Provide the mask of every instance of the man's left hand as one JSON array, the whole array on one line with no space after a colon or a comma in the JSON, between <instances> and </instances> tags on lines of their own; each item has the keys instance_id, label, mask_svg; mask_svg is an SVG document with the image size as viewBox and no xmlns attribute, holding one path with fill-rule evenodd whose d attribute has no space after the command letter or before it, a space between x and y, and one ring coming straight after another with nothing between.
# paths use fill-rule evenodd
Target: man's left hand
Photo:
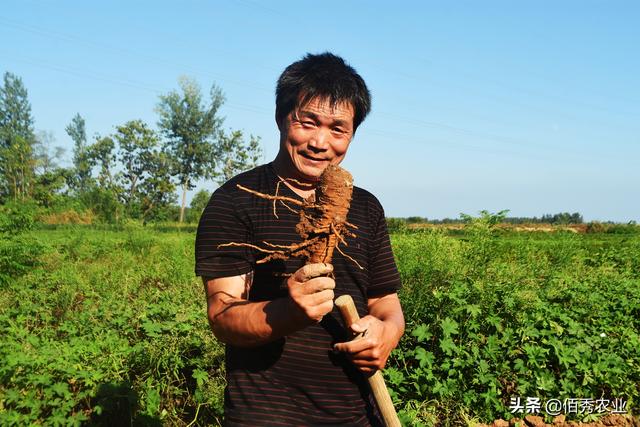
<instances>
[{"instance_id":1,"label":"man's left hand","mask_svg":"<svg viewBox=\"0 0 640 427\"><path fill-rule=\"evenodd\" d=\"M350 329L356 334L364 333L363 337L351 341L335 344L334 349L345 353L361 371L367 374L371 374L378 370L383 369L390 354L397 344L398 336L398 328L393 322L387 321L382 321L372 315L367 315L352 324Z\"/></svg>"}]
</instances>

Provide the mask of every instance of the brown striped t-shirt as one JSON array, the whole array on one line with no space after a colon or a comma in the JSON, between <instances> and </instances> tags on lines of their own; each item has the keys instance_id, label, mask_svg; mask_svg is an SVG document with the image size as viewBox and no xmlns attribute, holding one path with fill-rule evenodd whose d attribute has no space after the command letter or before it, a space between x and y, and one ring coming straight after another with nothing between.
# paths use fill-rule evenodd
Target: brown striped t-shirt
<instances>
[{"instance_id":1,"label":"brown striped t-shirt","mask_svg":"<svg viewBox=\"0 0 640 427\"><path fill-rule=\"evenodd\" d=\"M307 425L349 425L358 426L381 425L365 378L343 355L332 351L332 344L348 340L338 309L331 311L321 322L265 345L249 348L226 345L225 425ZM270 163L236 176L215 191L201 217L196 238L196 274L208 278L235 276L254 271L253 283L248 296L249 301L273 300L287 295L286 276L294 272L304 264L302 259L276 260L262 264L255 263L266 255L248 247L217 247L228 242L244 242L263 247L265 242L278 245L288 245L302 241L295 229L300 216L279 202L276 202L276 218L273 202L239 189L237 184L265 194L275 194L279 178ZM369 192L355 186L347 220L357 226L354 237L346 237L347 246L341 245L342 251L357 261L361 268L335 250L332 261L336 285L335 295L351 294L361 317L367 313L367 299L395 292L400 288L400 280L391 249L383 210L377 199ZM299 196L282 183L278 190L279 195L302 200Z\"/></svg>"}]
</instances>

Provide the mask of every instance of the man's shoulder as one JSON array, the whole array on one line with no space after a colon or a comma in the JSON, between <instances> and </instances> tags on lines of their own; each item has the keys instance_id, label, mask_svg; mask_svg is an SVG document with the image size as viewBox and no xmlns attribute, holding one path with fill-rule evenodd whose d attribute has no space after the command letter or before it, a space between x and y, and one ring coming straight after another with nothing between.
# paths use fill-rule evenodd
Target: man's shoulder
<instances>
[{"instance_id":1,"label":"man's shoulder","mask_svg":"<svg viewBox=\"0 0 640 427\"><path fill-rule=\"evenodd\" d=\"M269 169L271 166L267 163L255 167L251 169L240 173L231 178L223 184L220 188L236 187L237 183L243 185L250 182L256 181L269 174Z\"/></svg>"},{"instance_id":2,"label":"man's shoulder","mask_svg":"<svg viewBox=\"0 0 640 427\"><path fill-rule=\"evenodd\" d=\"M250 218L254 213L256 204L265 202L244 189L260 192L265 192L264 183L268 181L273 173L269 164L263 164L247 171L240 173L219 186L213 193L201 216L198 231L199 235L203 229L209 231L220 224L224 224L231 229L240 223L244 225L250 222Z\"/></svg>"},{"instance_id":3,"label":"man's shoulder","mask_svg":"<svg viewBox=\"0 0 640 427\"><path fill-rule=\"evenodd\" d=\"M238 188L238 185L256 190L258 191L262 184L270 179L271 172L271 168L270 164L263 164L241 173L233 177L220 186L215 192L228 194L234 197L239 194L249 194Z\"/></svg>"},{"instance_id":4,"label":"man's shoulder","mask_svg":"<svg viewBox=\"0 0 640 427\"><path fill-rule=\"evenodd\" d=\"M379 200L374 194L367 190L358 186L354 186L352 200L352 204L356 203L361 206L371 210L371 209L383 212L383 207Z\"/></svg>"},{"instance_id":5,"label":"man's shoulder","mask_svg":"<svg viewBox=\"0 0 640 427\"><path fill-rule=\"evenodd\" d=\"M362 231L367 230L373 233L385 216L384 210L381 203L375 195L369 191L363 188L354 186L351 205L348 217L350 222L358 226Z\"/></svg>"}]
</instances>

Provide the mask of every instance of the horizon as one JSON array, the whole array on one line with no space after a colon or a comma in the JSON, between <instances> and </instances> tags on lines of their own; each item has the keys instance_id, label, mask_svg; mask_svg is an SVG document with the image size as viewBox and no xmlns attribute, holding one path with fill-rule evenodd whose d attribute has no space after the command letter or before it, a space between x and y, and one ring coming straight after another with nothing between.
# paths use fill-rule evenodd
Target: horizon
<instances>
[{"instance_id":1,"label":"horizon","mask_svg":"<svg viewBox=\"0 0 640 427\"><path fill-rule=\"evenodd\" d=\"M128 120L141 119L156 129L158 96L176 89L179 75L194 76L206 94L213 83L224 89L227 101L221 108L226 127L261 137L265 163L274 159L279 135L274 120L275 80L286 66L309 52L331 51L343 57L362 75L373 95L373 111L360 127L343 165L355 176L355 184L372 192L382 202L387 217L459 218L460 212L476 216L481 210L496 212L509 209L509 217L535 217L563 212L579 212L585 221L640 222L640 202L637 197L640 120L640 59L632 53L640 40L640 4L632 2L578 2L519 4L497 1L485 3L462 2L454 4L404 3L392 8L382 1L361 9L354 3L329 2L311 12L293 2L272 3L244 0L215 5L186 2L179 5L150 2L95 4L32 1L10 1L0 13L0 38L11 41L0 48L0 71L18 75L28 91L36 130L52 134L53 146L65 147L68 166L72 144L64 129L77 112L86 120L88 143L94 134L106 135ZM214 182L199 182L191 195L201 189L215 190Z\"/></svg>"}]
</instances>

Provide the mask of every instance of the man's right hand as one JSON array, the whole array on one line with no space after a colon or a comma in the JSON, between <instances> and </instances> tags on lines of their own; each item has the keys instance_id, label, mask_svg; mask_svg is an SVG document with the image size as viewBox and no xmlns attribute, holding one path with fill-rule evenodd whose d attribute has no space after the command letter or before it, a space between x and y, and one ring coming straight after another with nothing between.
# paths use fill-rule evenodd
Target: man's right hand
<instances>
[{"instance_id":1,"label":"man's right hand","mask_svg":"<svg viewBox=\"0 0 640 427\"><path fill-rule=\"evenodd\" d=\"M297 270L287 281L290 298L297 315L303 324L313 324L321 321L323 317L333 309L333 304L335 283L334 279L326 276L334 270L332 264L316 263L306 265Z\"/></svg>"}]
</instances>

